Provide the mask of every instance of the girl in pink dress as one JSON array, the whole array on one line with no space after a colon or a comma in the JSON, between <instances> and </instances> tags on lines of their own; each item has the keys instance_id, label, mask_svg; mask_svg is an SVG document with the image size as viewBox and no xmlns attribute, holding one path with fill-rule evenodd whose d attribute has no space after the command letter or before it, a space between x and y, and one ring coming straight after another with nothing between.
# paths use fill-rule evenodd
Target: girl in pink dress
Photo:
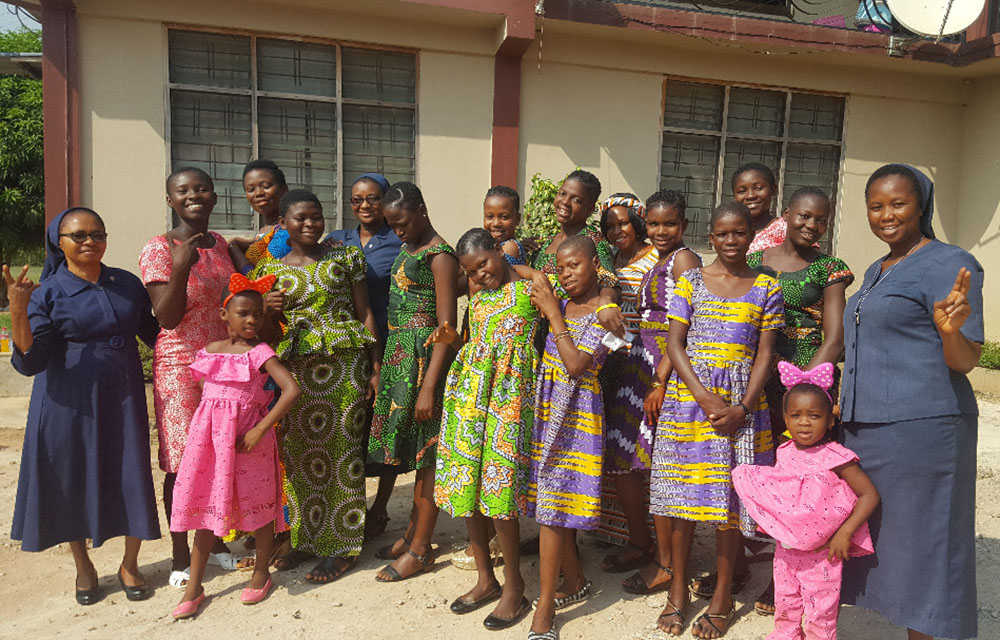
<instances>
[{"instance_id":1,"label":"girl in pink dress","mask_svg":"<svg viewBox=\"0 0 1000 640\"><path fill-rule=\"evenodd\" d=\"M154 405L158 435L159 466L165 473L163 492L166 515L170 519L174 483L186 442L189 424L201 398L201 389L192 377L189 367L195 360L195 354L211 342L227 338L226 326L219 319L218 305L230 275L235 271L224 237L208 230L209 220L217 199L212 178L200 169L188 167L173 172L166 181L167 203L180 222L174 229L147 242L141 251L139 259L142 280L152 302L154 315L162 327L155 344L153 361ZM173 557L169 585L183 589L190 572L190 553L187 534L172 532ZM212 553L212 561L229 570L236 570L236 560L223 542L219 541Z\"/></svg>"},{"instance_id":2,"label":"girl in pink dress","mask_svg":"<svg viewBox=\"0 0 1000 640\"><path fill-rule=\"evenodd\" d=\"M277 446L272 426L286 414L301 394L298 384L267 344L256 339L264 310L262 293L270 291L277 277L270 275L253 282L239 274L233 274L220 314L227 327L228 338L211 343L199 351L191 368L193 378L204 383L201 401L191 421L186 447L177 473L170 524L174 533L196 529L190 576L182 599L171 615L176 619L194 616L205 597L202 581L212 546L232 529L254 531L258 552L269 558L275 533L287 529L283 514ZM255 563L252 578L240 597L243 604L256 604L266 597L272 585L267 562ZM263 389L269 375L281 390L280 399L268 410L272 393Z\"/></svg>"},{"instance_id":3,"label":"girl in pink dress","mask_svg":"<svg viewBox=\"0 0 1000 640\"><path fill-rule=\"evenodd\" d=\"M774 467L741 465L732 471L732 480L736 490L758 527L777 540L774 557L775 627L767 640L836 639L843 562L849 558L874 553L867 522L879 503L879 495L868 476L862 470L854 453L828 438L834 423L833 404L828 391L833 382L833 365L826 362L805 373L789 362L781 361L778 365L781 381L788 389L783 400L785 424L793 439L777 448L777 462ZM805 633L801 626L805 615Z\"/></svg>"}]
</instances>

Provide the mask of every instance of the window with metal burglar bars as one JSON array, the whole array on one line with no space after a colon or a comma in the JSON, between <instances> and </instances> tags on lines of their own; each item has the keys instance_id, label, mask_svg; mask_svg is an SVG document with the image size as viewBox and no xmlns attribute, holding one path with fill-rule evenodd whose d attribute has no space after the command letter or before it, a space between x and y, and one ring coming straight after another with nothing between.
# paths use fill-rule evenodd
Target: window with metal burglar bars
<instances>
[{"instance_id":1,"label":"window with metal burglar bars","mask_svg":"<svg viewBox=\"0 0 1000 640\"><path fill-rule=\"evenodd\" d=\"M660 172L660 189L676 189L685 195L688 205L688 241L692 246L708 248L707 225L712 207L732 198L731 177L736 168L747 162L761 162L772 168L778 181L778 190L774 197L775 213L780 215L789 196L799 187L816 186L830 194L835 213L838 198L843 150L844 97L798 92L787 89L714 84L667 78L665 84ZM830 251L835 219L831 216L830 226L822 242L824 251Z\"/></svg>"},{"instance_id":2,"label":"window with metal burglar bars","mask_svg":"<svg viewBox=\"0 0 1000 640\"><path fill-rule=\"evenodd\" d=\"M242 167L253 158L270 158L284 171L290 188L306 188L316 193L324 206L329 230L357 225L349 204L350 181L358 174L373 170L385 174L390 181L415 179L416 61L415 53L334 43L319 43L269 37L170 29L169 34L169 83L170 147L172 168L191 165L205 169L214 179L219 200L212 219L213 229L247 231L258 227L242 187Z\"/></svg>"}]
</instances>

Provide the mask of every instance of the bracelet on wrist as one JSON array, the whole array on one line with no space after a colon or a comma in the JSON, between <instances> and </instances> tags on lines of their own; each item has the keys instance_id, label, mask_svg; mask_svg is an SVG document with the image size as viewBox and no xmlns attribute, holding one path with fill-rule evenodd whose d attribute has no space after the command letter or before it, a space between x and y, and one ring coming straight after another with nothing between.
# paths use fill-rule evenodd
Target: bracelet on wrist
<instances>
[{"instance_id":1,"label":"bracelet on wrist","mask_svg":"<svg viewBox=\"0 0 1000 640\"><path fill-rule=\"evenodd\" d=\"M749 407L747 407L742 401L737 405L741 407L747 417L749 417L752 413Z\"/></svg>"},{"instance_id":2,"label":"bracelet on wrist","mask_svg":"<svg viewBox=\"0 0 1000 640\"><path fill-rule=\"evenodd\" d=\"M654 380L654 381L650 383L650 388L653 389L664 388L665 384L664 383L657 380Z\"/></svg>"},{"instance_id":3,"label":"bracelet on wrist","mask_svg":"<svg viewBox=\"0 0 1000 640\"><path fill-rule=\"evenodd\" d=\"M554 342L557 342L563 338L572 337L570 331L566 330L555 334L553 337Z\"/></svg>"},{"instance_id":4,"label":"bracelet on wrist","mask_svg":"<svg viewBox=\"0 0 1000 640\"><path fill-rule=\"evenodd\" d=\"M599 313L604 310L613 308L620 310L620 306L615 303L610 303L598 307L594 313Z\"/></svg>"}]
</instances>

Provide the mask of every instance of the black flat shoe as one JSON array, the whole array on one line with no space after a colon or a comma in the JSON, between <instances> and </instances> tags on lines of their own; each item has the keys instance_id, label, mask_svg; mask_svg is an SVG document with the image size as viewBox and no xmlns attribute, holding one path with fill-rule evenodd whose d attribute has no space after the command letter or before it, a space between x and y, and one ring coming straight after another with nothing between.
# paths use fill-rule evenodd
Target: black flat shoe
<instances>
[{"instance_id":1,"label":"black flat shoe","mask_svg":"<svg viewBox=\"0 0 1000 640\"><path fill-rule=\"evenodd\" d=\"M484 619L483 624L488 630L495 631L503 630L511 627L518 623L531 609L531 604L526 597L523 597L517 611L513 617L509 619L505 619L497 616L491 615Z\"/></svg>"},{"instance_id":2,"label":"black flat shoe","mask_svg":"<svg viewBox=\"0 0 1000 640\"><path fill-rule=\"evenodd\" d=\"M470 601L459 598L451 603L450 609L453 613L461 615L469 613L474 611L489 603L499 599L502 593L502 589L498 583L495 583L492 589L483 597L478 600Z\"/></svg>"},{"instance_id":3,"label":"black flat shoe","mask_svg":"<svg viewBox=\"0 0 1000 640\"><path fill-rule=\"evenodd\" d=\"M93 588L85 590L75 589L75 596L76 602L80 605L87 606L95 604L100 600L101 594L99 585L95 585Z\"/></svg>"},{"instance_id":4,"label":"black flat shoe","mask_svg":"<svg viewBox=\"0 0 1000 640\"><path fill-rule=\"evenodd\" d=\"M125 584L121 574L121 570L120 568L117 575L120 586L129 601L142 601L150 598L153 594L153 590L144 584L141 586L131 587Z\"/></svg>"}]
</instances>

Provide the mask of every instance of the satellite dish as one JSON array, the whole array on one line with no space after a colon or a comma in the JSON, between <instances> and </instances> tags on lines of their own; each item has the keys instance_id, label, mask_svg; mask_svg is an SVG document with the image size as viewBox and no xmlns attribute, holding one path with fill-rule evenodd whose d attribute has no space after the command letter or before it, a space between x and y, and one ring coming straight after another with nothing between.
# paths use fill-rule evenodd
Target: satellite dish
<instances>
[{"instance_id":1,"label":"satellite dish","mask_svg":"<svg viewBox=\"0 0 1000 640\"><path fill-rule=\"evenodd\" d=\"M895 19L906 28L915 33L936 37L962 32L974 23L981 14L985 6L985 0L887 0L887 4Z\"/></svg>"}]
</instances>

